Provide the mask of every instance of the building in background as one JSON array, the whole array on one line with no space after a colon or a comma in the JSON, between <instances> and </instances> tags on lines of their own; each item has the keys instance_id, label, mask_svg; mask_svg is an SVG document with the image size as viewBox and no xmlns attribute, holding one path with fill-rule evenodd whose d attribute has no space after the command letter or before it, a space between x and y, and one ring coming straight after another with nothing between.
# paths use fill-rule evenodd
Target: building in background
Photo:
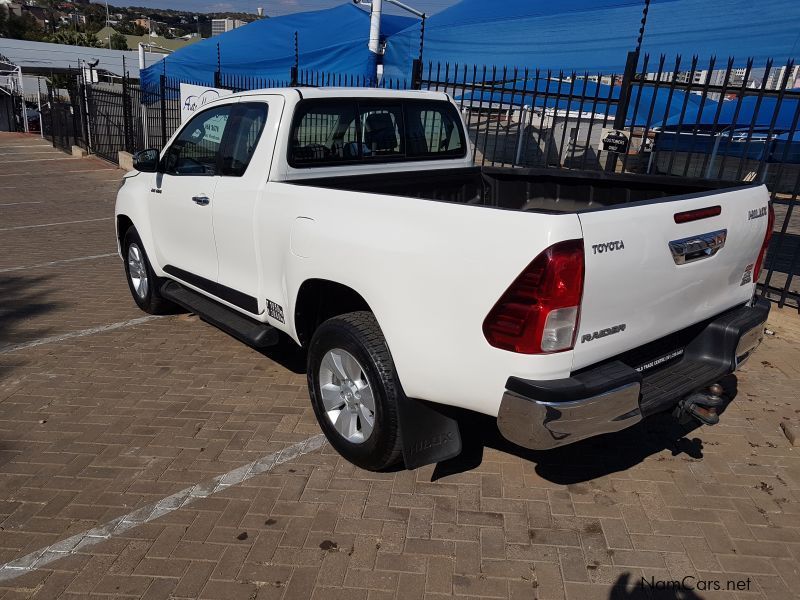
<instances>
[{"instance_id":1,"label":"building in background","mask_svg":"<svg viewBox=\"0 0 800 600\"><path fill-rule=\"evenodd\" d=\"M126 41L128 50L137 50L139 42L152 46L155 52L174 51L202 40L195 32L182 37L168 38L154 34L140 36L132 35L123 35ZM110 41L112 36L119 35L117 31L111 27L105 27L96 32L96 37L104 47L111 46Z\"/></svg>"},{"instance_id":2,"label":"building in background","mask_svg":"<svg viewBox=\"0 0 800 600\"><path fill-rule=\"evenodd\" d=\"M781 89L785 77L787 77L787 66L785 65L779 68L773 68L768 76L766 86L767 89ZM788 74L788 78L786 81L786 89L792 89L800 87L800 65L794 65Z\"/></svg>"},{"instance_id":3,"label":"building in background","mask_svg":"<svg viewBox=\"0 0 800 600\"><path fill-rule=\"evenodd\" d=\"M224 19L212 19L212 26L211 33L212 37L232 30L247 24L246 22L236 19L226 18Z\"/></svg>"}]
</instances>

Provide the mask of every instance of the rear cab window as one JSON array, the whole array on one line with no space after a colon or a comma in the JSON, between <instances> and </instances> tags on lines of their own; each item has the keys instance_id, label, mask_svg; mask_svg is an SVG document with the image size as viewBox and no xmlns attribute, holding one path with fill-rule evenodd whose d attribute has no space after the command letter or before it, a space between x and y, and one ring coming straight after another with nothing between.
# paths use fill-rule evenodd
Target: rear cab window
<instances>
[{"instance_id":1,"label":"rear cab window","mask_svg":"<svg viewBox=\"0 0 800 600\"><path fill-rule=\"evenodd\" d=\"M410 161L463 158L466 154L466 143L458 112L448 101L408 100L339 99L308 99L300 102L293 118L288 149L288 163L294 168Z\"/></svg>"}]
</instances>

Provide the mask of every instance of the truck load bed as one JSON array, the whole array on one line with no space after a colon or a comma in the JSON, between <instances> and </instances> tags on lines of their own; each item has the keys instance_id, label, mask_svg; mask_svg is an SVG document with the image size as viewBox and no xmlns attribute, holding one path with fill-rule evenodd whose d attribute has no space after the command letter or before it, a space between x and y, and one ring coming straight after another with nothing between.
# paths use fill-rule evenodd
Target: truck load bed
<instances>
[{"instance_id":1,"label":"truck load bed","mask_svg":"<svg viewBox=\"0 0 800 600\"><path fill-rule=\"evenodd\" d=\"M514 210L550 213L572 213L630 203L711 191L740 186L742 183L699 179L688 179L654 175L631 175L590 171L485 167L419 170L362 175L351 175L293 180L289 183L325 188L393 195Z\"/></svg>"}]
</instances>

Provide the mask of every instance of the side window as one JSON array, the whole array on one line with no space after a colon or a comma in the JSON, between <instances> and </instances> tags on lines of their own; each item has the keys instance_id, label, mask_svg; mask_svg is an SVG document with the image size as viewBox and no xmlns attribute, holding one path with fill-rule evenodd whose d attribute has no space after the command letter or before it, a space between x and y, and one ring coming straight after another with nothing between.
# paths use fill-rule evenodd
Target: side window
<instances>
[{"instance_id":1,"label":"side window","mask_svg":"<svg viewBox=\"0 0 800 600\"><path fill-rule=\"evenodd\" d=\"M450 157L465 156L465 142L459 118L455 108L451 104L443 102L409 102L406 106L406 130L407 148L406 152L409 157Z\"/></svg>"},{"instance_id":2,"label":"side window","mask_svg":"<svg viewBox=\"0 0 800 600\"><path fill-rule=\"evenodd\" d=\"M405 153L403 146L403 114L402 107L398 105L374 106L360 105L360 113L363 136L362 152L365 159L388 157L403 157Z\"/></svg>"},{"instance_id":3,"label":"side window","mask_svg":"<svg viewBox=\"0 0 800 600\"><path fill-rule=\"evenodd\" d=\"M221 158L221 176L242 176L246 171L263 131L267 118L268 108L267 104L260 102L248 102L235 105L233 127L228 136L222 149Z\"/></svg>"},{"instance_id":4,"label":"side window","mask_svg":"<svg viewBox=\"0 0 800 600\"><path fill-rule=\"evenodd\" d=\"M317 164L329 164L357 160L359 156L358 139L358 126L356 115L355 104L349 101L311 102L301 108L295 117L290 140L290 163L300 166L309 166Z\"/></svg>"},{"instance_id":5,"label":"side window","mask_svg":"<svg viewBox=\"0 0 800 600\"><path fill-rule=\"evenodd\" d=\"M164 159L164 170L167 174L178 175L217 175L218 156L229 121L233 105L224 105L204 111L191 119L168 149Z\"/></svg>"}]
</instances>

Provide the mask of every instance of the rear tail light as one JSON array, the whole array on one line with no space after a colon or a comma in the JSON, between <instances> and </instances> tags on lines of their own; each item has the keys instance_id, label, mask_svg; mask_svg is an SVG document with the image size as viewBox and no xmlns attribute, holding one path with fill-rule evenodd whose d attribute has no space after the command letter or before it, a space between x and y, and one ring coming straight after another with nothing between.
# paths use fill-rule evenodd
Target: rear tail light
<instances>
[{"instance_id":1,"label":"rear tail light","mask_svg":"<svg viewBox=\"0 0 800 600\"><path fill-rule=\"evenodd\" d=\"M483 322L483 332L488 342L494 347L522 354L534 354L558 352L573 348L578 324L584 277L584 257L583 240L577 239L557 243L540 253L514 281L501 297Z\"/></svg>"},{"instance_id":2,"label":"rear tail light","mask_svg":"<svg viewBox=\"0 0 800 600\"><path fill-rule=\"evenodd\" d=\"M755 265L754 274L754 282L757 283L759 278L761 269L764 263L769 244L772 236L775 219L774 207L770 201L768 211L768 218L767 229L764 240Z\"/></svg>"}]
</instances>

